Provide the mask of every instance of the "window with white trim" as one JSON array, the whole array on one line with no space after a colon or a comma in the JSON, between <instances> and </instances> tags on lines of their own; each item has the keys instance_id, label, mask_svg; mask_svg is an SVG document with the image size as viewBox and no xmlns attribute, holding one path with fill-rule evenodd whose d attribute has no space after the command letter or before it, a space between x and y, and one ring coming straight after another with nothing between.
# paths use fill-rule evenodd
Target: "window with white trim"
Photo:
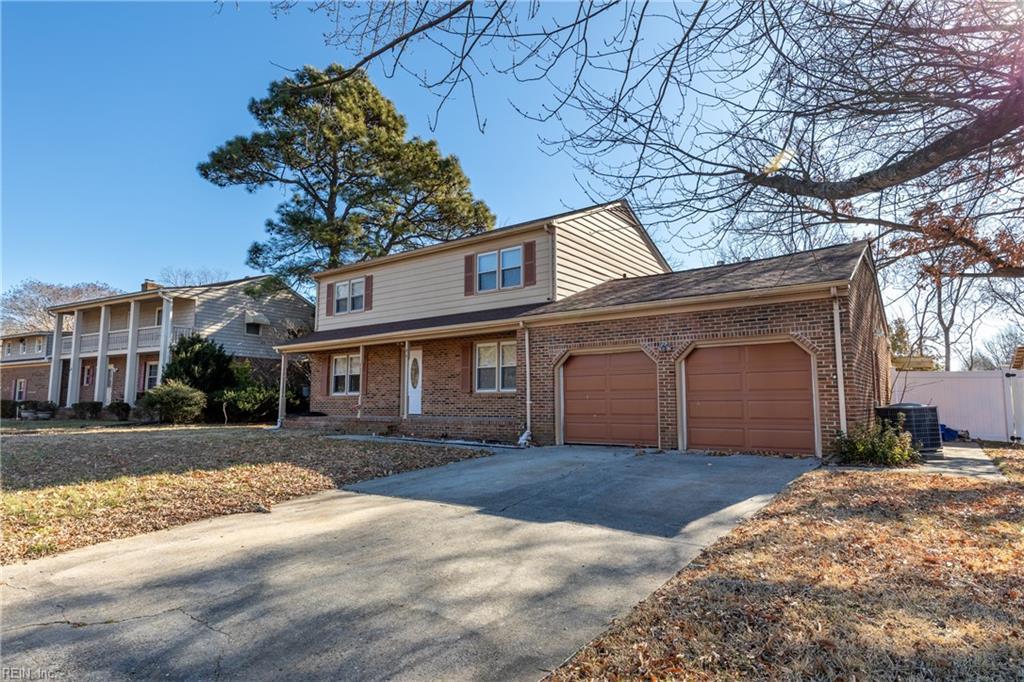
<instances>
[{"instance_id":1,"label":"window with white trim","mask_svg":"<svg viewBox=\"0 0 1024 682\"><path fill-rule=\"evenodd\" d=\"M475 362L475 386L477 392L512 392L516 390L516 345L514 341L497 343L484 343L476 345Z\"/></svg>"},{"instance_id":2,"label":"window with white trim","mask_svg":"<svg viewBox=\"0 0 1024 682\"><path fill-rule=\"evenodd\" d=\"M522 285L522 245L500 250L501 284L501 288L514 288Z\"/></svg>"},{"instance_id":3,"label":"window with white trim","mask_svg":"<svg viewBox=\"0 0 1024 682\"><path fill-rule=\"evenodd\" d=\"M19 354L20 354L24 355L27 351L27 345L25 340L21 339L19 342Z\"/></svg>"},{"instance_id":4,"label":"window with white trim","mask_svg":"<svg viewBox=\"0 0 1024 682\"><path fill-rule=\"evenodd\" d=\"M44 339L41 337L37 337L35 344L35 353L39 353L43 352Z\"/></svg>"},{"instance_id":5,"label":"window with white trim","mask_svg":"<svg viewBox=\"0 0 1024 682\"><path fill-rule=\"evenodd\" d=\"M331 391L332 395L358 395L361 387L361 357L357 354L351 355L337 355L332 357L332 376Z\"/></svg>"},{"instance_id":6,"label":"window with white trim","mask_svg":"<svg viewBox=\"0 0 1024 682\"><path fill-rule=\"evenodd\" d=\"M477 255L477 292L493 291L498 288L498 252L485 252Z\"/></svg>"},{"instance_id":7,"label":"window with white trim","mask_svg":"<svg viewBox=\"0 0 1024 682\"><path fill-rule=\"evenodd\" d=\"M159 377L159 362L147 362L145 369L145 379L144 386L145 390L149 390L157 386Z\"/></svg>"},{"instance_id":8,"label":"window with white trim","mask_svg":"<svg viewBox=\"0 0 1024 682\"><path fill-rule=\"evenodd\" d=\"M27 380L23 378L16 380L13 398L16 401L23 401L26 399L27 391Z\"/></svg>"},{"instance_id":9,"label":"window with white trim","mask_svg":"<svg viewBox=\"0 0 1024 682\"><path fill-rule=\"evenodd\" d=\"M365 278L355 279L334 283L334 294L335 298L334 309L335 314L339 314L364 311L365 302Z\"/></svg>"},{"instance_id":10,"label":"window with white trim","mask_svg":"<svg viewBox=\"0 0 1024 682\"><path fill-rule=\"evenodd\" d=\"M4 344L5 354L7 355L11 355L13 346L10 342L8 342Z\"/></svg>"},{"instance_id":11,"label":"window with white trim","mask_svg":"<svg viewBox=\"0 0 1024 682\"><path fill-rule=\"evenodd\" d=\"M155 311L155 321L154 326L161 326L162 322L162 314L163 308L158 306Z\"/></svg>"}]
</instances>

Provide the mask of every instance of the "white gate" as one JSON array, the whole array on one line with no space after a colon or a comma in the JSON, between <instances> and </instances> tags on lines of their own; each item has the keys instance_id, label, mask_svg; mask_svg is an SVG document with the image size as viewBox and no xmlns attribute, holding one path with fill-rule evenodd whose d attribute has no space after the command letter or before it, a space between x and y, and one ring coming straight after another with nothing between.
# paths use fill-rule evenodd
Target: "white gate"
<instances>
[{"instance_id":1,"label":"white gate","mask_svg":"<svg viewBox=\"0 0 1024 682\"><path fill-rule=\"evenodd\" d=\"M1003 370L951 372L909 372L893 370L891 377L893 403L910 402L937 406L939 422L955 429L969 431L972 437L1000 441L1019 440L1024 434L1024 372L1017 370Z\"/></svg>"}]
</instances>

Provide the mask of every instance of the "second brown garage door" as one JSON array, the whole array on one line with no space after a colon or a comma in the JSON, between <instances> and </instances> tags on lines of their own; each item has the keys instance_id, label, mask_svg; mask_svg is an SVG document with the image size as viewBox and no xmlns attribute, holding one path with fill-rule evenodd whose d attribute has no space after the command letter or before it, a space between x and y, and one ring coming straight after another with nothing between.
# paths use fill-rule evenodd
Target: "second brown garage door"
<instances>
[{"instance_id":1,"label":"second brown garage door","mask_svg":"<svg viewBox=\"0 0 1024 682\"><path fill-rule=\"evenodd\" d=\"M685 378L687 446L693 449L815 453L812 381L810 356L793 342L759 344L698 348L685 359Z\"/></svg>"},{"instance_id":2,"label":"second brown garage door","mask_svg":"<svg viewBox=\"0 0 1024 682\"><path fill-rule=\"evenodd\" d=\"M570 358L563 367L564 423L564 441L568 443L642 445L657 445L657 388L655 364L643 351L631 352L577 355Z\"/></svg>"}]
</instances>

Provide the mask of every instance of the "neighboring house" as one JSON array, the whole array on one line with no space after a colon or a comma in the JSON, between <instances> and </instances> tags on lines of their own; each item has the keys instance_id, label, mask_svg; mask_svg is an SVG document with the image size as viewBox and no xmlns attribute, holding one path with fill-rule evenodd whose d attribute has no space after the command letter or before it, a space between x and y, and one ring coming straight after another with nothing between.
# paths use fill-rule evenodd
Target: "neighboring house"
<instances>
[{"instance_id":1,"label":"neighboring house","mask_svg":"<svg viewBox=\"0 0 1024 682\"><path fill-rule=\"evenodd\" d=\"M64 334L59 353L54 353L48 371L46 396L60 405L69 406L80 401L100 401L106 404L119 399L132 405L143 392L161 383L163 369L170 358L172 345L180 338L194 333L217 342L238 359L248 359L256 365L276 363L275 345L308 331L314 321L312 304L287 287L267 295L254 298L248 292L263 276L195 286L164 287L148 279L137 292L54 306L48 310L56 316L55 329L62 329L65 316L73 317L73 332Z\"/></svg>"},{"instance_id":2,"label":"neighboring house","mask_svg":"<svg viewBox=\"0 0 1024 682\"><path fill-rule=\"evenodd\" d=\"M40 330L2 336L0 350L0 377L2 377L2 398L6 400L47 400L49 371L52 348L52 332Z\"/></svg>"},{"instance_id":3,"label":"neighboring house","mask_svg":"<svg viewBox=\"0 0 1024 682\"><path fill-rule=\"evenodd\" d=\"M1024 370L1024 346L1018 346L1015 350L1011 359L1010 369L1020 369Z\"/></svg>"},{"instance_id":4,"label":"neighboring house","mask_svg":"<svg viewBox=\"0 0 1024 682\"><path fill-rule=\"evenodd\" d=\"M888 402L889 351L886 322L868 243L860 242L779 257L671 273L671 269L625 202L613 202L319 273L315 333L277 346L281 352L310 354L312 369L311 409L329 416L286 419L285 424L423 436L515 441L528 431L535 443L606 443L674 448L821 453L838 430L873 418L873 407Z\"/></svg>"}]
</instances>

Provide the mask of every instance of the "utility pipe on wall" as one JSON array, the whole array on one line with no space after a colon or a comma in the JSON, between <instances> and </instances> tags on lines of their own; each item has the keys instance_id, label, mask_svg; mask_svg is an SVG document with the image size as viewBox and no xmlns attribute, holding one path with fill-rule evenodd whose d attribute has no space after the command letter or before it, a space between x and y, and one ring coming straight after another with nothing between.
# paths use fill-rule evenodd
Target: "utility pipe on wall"
<instances>
[{"instance_id":1,"label":"utility pipe on wall","mask_svg":"<svg viewBox=\"0 0 1024 682\"><path fill-rule=\"evenodd\" d=\"M833 318L835 353L837 385L838 393L839 422L841 431L847 433L847 421L845 395L842 346L841 339L840 309L837 289L833 286L830 291L833 301Z\"/></svg>"}]
</instances>

